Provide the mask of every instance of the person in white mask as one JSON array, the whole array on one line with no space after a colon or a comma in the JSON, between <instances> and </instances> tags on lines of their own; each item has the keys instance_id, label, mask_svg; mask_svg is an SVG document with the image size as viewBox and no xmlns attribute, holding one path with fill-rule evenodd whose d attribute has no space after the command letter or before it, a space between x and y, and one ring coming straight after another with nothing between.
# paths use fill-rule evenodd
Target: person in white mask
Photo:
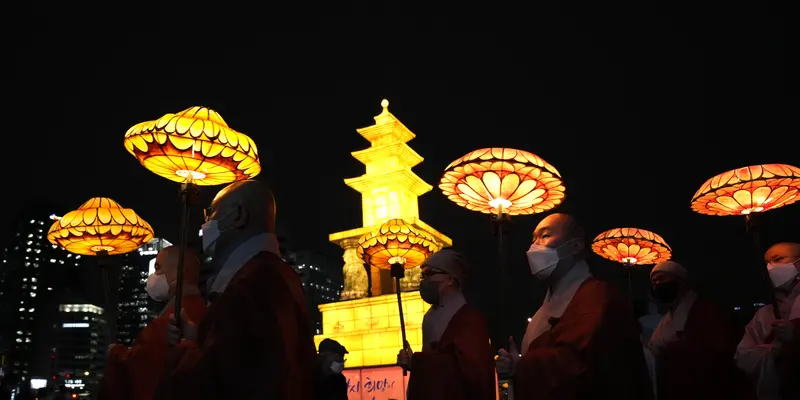
<instances>
[{"instance_id":1,"label":"person in white mask","mask_svg":"<svg viewBox=\"0 0 800 400\"><path fill-rule=\"evenodd\" d=\"M152 299L166 304L157 318L147 324L137 336L131 347L120 344L113 344L109 346L105 372L101 388L101 398L116 399L149 400L156 397L158 382L167 368L169 352L167 344L167 328L174 309L174 301L177 279L179 247L173 246L161 250L155 258L155 271L146 280L146 291ZM184 265L182 306L189 318L195 321L202 321L206 313L205 303L200 294L197 284L200 263L195 250L189 247L185 254ZM138 308L142 305L132 305Z\"/></svg>"},{"instance_id":2,"label":"person in white mask","mask_svg":"<svg viewBox=\"0 0 800 400\"><path fill-rule=\"evenodd\" d=\"M296 272L280 258L278 241L274 232L276 207L272 191L258 181L246 180L232 183L217 194L206 214L206 221L201 228L204 255L211 255L216 274L210 278L210 295L217 293L216 299L210 304L206 318L198 325L190 318L183 318L180 328L171 318L169 341L175 345L176 368L168 381L173 398L203 399L278 398L312 399L317 356L307 306L300 279Z\"/></svg>"},{"instance_id":3,"label":"person in white mask","mask_svg":"<svg viewBox=\"0 0 800 400\"><path fill-rule=\"evenodd\" d=\"M651 296L654 300L667 307L667 311L649 340L649 348L655 359L657 398L661 400L708 400L751 399L753 391L746 377L737 371L732 360L737 340L733 323L732 314L724 312L713 304L700 297L690 288L688 271L679 262L667 261L658 264L650 271Z\"/></svg>"},{"instance_id":4,"label":"person in white mask","mask_svg":"<svg viewBox=\"0 0 800 400\"><path fill-rule=\"evenodd\" d=\"M653 392L639 337L639 330L630 303L613 285L593 278L586 262L587 247L582 228L572 216L564 214L552 214L543 219L534 230L532 245L527 253L531 273L549 287L543 303L531 320L522 342L522 348L518 349L512 337L510 348L499 350L496 367L501 375L513 377L512 383L515 400L532 399L555 399L564 400L591 399L644 400L653 399Z\"/></svg>"},{"instance_id":5,"label":"person in white mask","mask_svg":"<svg viewBox=\"0 0 800 400\"><path fill-rule=\"evenodd\" d=\"M319 343L318 364L319 369L317 379L316 388L317 388L315 400L348 400L348 385L347 380L342 373L346 361L345 356L349 353L343 345L332 339L326 338Z\"/></svg>"},{"instance_id":6,"label":"person in white mask","mask_svg":"<svg viewBox=\"0 0 800 400\"><path fill-rule=\"evenodd\" d=\"M780 317L776 320L772 304L760 308L745 329L745 333L737 349L735 359L738 366L752 377L760 400L789 400L800 399L800 332L800 265L800 243L778 243L769 248L765 255L769 277L773 285Z\"/></svg>"},{"instance_id":7,"label":"person in white mask","mask_svg":"<svg viewBox=\"0 0 800 400\"><path fill-rule=\"evenodd\" d=\"M463 255L451 249L443 249L428 257L422 265L420 297L432 306L425 314L422 325L422 351L414 353L406 342L397 357L397 363L410 371L407 400L495 400L497 391L494 369L494 356L485 319L481 313L466 302L462 290L469 268Z\"/></svg>"}]
</instances>

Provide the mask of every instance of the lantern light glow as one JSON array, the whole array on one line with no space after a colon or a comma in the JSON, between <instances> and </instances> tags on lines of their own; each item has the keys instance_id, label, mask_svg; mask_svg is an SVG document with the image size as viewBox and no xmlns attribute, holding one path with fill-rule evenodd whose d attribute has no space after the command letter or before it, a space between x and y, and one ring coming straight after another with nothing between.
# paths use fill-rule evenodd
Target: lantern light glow
<instances>
[{"instance_id":1,"label":"lantern light glow","mask_svg":"<svg viewBox=\"0 0 800 400\"><path fill-rule=\"evenodd\" d=\"M259 174L261 170L257 149L254 141L244 134L231 129L217 112L208 108L195 106L175 114L167 114L157 120L139 123L130 128L125 135L124 144L126 148L144 167L160 176L176 182L189 182L202 186L220 185L251 178Z\"/></svg>"},{"instance_id":2,"label":"lantern light glow","mask_svg":"<svg viewBox=\"0 0 800 400\"><path fill-rule=\"evenodd\" d=\"M559 172L551 165L535 154L525 151L507 148L484 148L469 153L453 162L447 167L439 185L444 195L457 204L470 210L491 214L523 215L540 213L552 209L563 201L565 189Z\"/></svg>"},{"instance_id":3,"label":"lantern light glow","mask_svg":"<svg viewBox=\"0 0 800 400\"><path fill-rule=\"evenodd\" d=\"M358 255L366 263L380 269L391 269L391 264L403 264L405 269L411 269L420 266L428 256L439 250L439 246L434 238L426 232L419 230L401 219L391 219L375 230L366 234L359 239Z\"/></svg>"},{"instance_id":4,"label":"lantern light glow","mask_svg":"<svg viewBox=\"0 0 800 400\"><path fill-rule=\"evenodd\" d=\"M691 199L691 209L701 214L720 216L745 215L756 212L763 212L794 203L800 199L800 168L783 164L765 164L746 167L728 171L708 179L695 194Z\"/></svg>"},{"instance_id":5,"label":"lantern light glow","mask_svg":"<svg viewBox=\"0 0 800 400\"><path fill-rule=\"evenodd\" d=\"M650 231L634 228L615 228L599 234L593 241L592 246L593 252L607 259L628 265L647 265L668 261L672 255L672 250L662 237Z\"/></svg>"},{"instance_id":6,"label":"lantern light glow","mask_svg":"<svg viewBox=\"0 0 800 400\"><path fill-rule=\"evenodd\" d=\"M71 253L92 256L104 251L111 255L125 254L138 248L153 239L154 233L152 227L131 209L125 208L110 198L96 197L89 200L76 210L71 211L53 223L48 232L47 237L51 243L62 247Z\"/></svg>"}]
</instances>

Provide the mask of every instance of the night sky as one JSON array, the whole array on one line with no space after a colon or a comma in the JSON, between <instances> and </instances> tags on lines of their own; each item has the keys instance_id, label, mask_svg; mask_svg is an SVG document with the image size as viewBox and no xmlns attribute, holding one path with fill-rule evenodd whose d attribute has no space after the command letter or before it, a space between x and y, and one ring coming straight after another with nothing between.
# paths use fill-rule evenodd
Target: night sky
<instances>
[{"instance_id":1,"label":"night sky","mask_svg":"<svg viewBox=\"0 0 800 400\"><path fill-rule=\"evenodd\" d=\"M566 181L566 201L554 211L577 213L591 236L613 227L632 226L659 232L674 249L674 257L696 275L700 292L725 303L750 301L759 294L754 266L750 262L743 218L702 216L689 210L689 199L705 180L726 170L759 163L800 164L797 122L796 64L786 59L789 47L781 11L757 2L740 9L730 5L731 17L636 3L612 10L604 1L581 9L564 6L507 13L504 18L398 17L385 10L370 16L297 17L255 9L222 15L210 8L198 19L164 9L148 14L120 10L100 19L98 10L27 10L16 17L30 29L3 28L13 34L3 65L4 138L5 201L12 213L27 202L50 202L72 210L92 196L108 196L135 210L154 226L157 235L177 242L179 211L178 186L144 169L122 146L123 135L131 125L200 104L217 110L232 128L248 134L258 145L264 172L257 178L276 190L280 231L300 247L322 251L337 260L342 251L327 241L328 234L361 225L360 195L341 181L364 173L364 166L348 154L370 145L354 129L372 125L383 98L390 99L390 111L419 136L408 144L426 159L414 171L435 188L420 199L421 219L452 238L471 260L480 284L472 289L474 301L486 307L495 274L495 246L487 216L465 210L446 199L436 187L446 165L469 151L484 147L512 147L531 151L557 167ZM532 282L524 255L539 216L514 217L510 262L521 297L513 315L531 315L544 292ZM778 240L800 240L800 204L766 213L765 245ZM615 266L594 256L590 262L612 280L623 276ZM638 271L639 291L644 294L647 271ZM210 201L218 188L203 188L204 201Z\"/></svg>"}]
</instances>

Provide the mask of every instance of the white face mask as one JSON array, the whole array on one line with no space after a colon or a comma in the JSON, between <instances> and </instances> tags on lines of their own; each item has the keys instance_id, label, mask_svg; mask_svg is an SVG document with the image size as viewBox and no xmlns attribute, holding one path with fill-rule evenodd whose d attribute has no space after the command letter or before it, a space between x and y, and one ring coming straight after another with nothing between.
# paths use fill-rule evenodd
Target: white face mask
<instances>
[{"instance_id":1,"label":"white face mask","mask_svg":"<svg viewBox=\"0 0 800 400\"><path fill-rule=\"evenodd\" d=\"M219 220L221 220L231 213L233 208L218 219L212 219L201 225L202 236L203 254L207 256L213 256L215 251L216 244L223 231L219 229Z\"/></svg>"},{"instance_id":2,"label":"white face mask","mask_svg":"<svg viewBox=\"0 0 800 400\"><path fill-rule=\"evenodd\" d=\"M770 278L775 288L776 287L780 287L798 276L798 271L794 264L800 259L793 262L787 263L768 263L767 266Z\"/></svg>"},{"instance_id":3,"label":"white face mask","mask_svg":"<svg viewBox=\"0 0 800 400\"><path fill-rule=\"evenodd\" d=\"M539 279L546 279L550 276L560 260L563 258L558 255L558 248L559 248L575 240L576 239L572 239L555 248L534 244L532 244L527 253L526 252L531 271L534 276Z\"/></svg>"},{"instance_id":4,"label":"white face mask","mask_svg":"<svg viewBox=\"0 0 800 400\"><path fill-rule=\"evenodd\" d=\"M344 363L340 362L332 362L330 367L333 372L336 373L340 373L342 372L344 367Z\"/></svg>"},{"instance_id":5,"label":"white face mask","mask_svg":"<svg viewBox=\"0 0 800 400\"><path fill-rule=\"evenodd\" d=\"M146 290L148 294L153 300L161 302L167 301L169 298L169 283L168 283L165 275L161 274L153 274L147 277L146 284Z\"/></svg>"}]
</instances>

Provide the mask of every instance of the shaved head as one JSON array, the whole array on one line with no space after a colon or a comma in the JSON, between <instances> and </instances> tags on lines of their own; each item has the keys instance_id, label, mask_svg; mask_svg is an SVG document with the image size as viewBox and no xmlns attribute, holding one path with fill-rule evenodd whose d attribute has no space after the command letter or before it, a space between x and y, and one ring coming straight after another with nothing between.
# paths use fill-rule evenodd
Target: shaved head
<instances>
[{"instance_id":1,"label":"shaved head","mask_svg":"<svg viewBox=\"0 0 800 400\"><path fill-rule=\"evenodd\" d=\"M170 286L170 294L174 295L175 286L177 279L177 275L179 256L179 246L170 246L160 251L156 257L155 268L154 274L164 274ZM183 281L192 284L197 284L200 267L200 262L196 251L191 248L186 248L185 252L183 268L184 270Z\"/></svg>"},{"instance_id":2,"label":"shaved head","mask_svg":"<svg viewBox=\"0 0 800 400\"><path fill-rule=\"evenodd\" d=\"M574 243L579 247L575 255L578 260L585 258L585 234L584 229L579 223L576 218L568 214L554 213L544 218L537 226L533 235L533 243L550 247L557 247L574 239Z\"/></svg>"},{"instance_id":3,"label":"shaved head","mask_svg":"<svg viewBox=\"0 0 800 400\"><path fill-rule=\"evenodd\" d=\"M265 233L275 233L276 204L272 191L262 183L254 180L236 181L222 189L215 197L206 213L207 220L217 220L221 234L216 243L217 252L223 252L227 249L251 237Z\"/></svg>"},{"instance_id":4,"label":"shaved head","mask_svg":"<svg viewBox=\"0 0 800 400\"><path fill-rule=\"evenodd\" d=\"M765 254L764 258L767 263L773 262L774 263L783 263L785 262L790 263L799 261L800 257L800 243L782 242L774 245L769 248Z\"/></svg>"}]
</instances>

